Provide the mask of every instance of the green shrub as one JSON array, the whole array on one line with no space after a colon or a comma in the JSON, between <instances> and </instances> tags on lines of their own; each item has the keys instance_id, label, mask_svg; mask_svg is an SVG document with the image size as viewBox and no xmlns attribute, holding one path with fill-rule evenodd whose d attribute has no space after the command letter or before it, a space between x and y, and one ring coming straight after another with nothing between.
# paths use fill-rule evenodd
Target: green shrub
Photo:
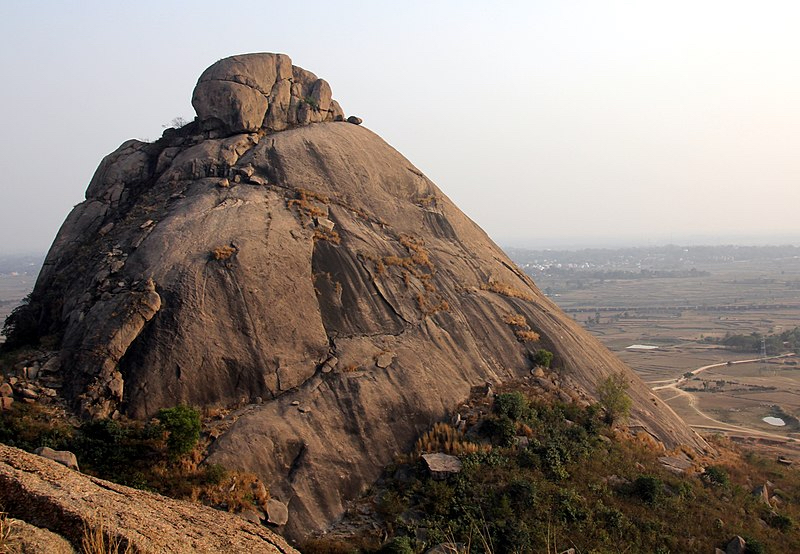
<instances>
[{"instance_id":1,"label":"green shrub","mask_svg":"<svg viewBox=\"0 0 800 554\"><path fill-rule=\"evenodd\" d=\"M514 421L518 421L527 417L529 411L529 402L522 392L516 391L509 393L503 393L495 396L493 408L495 413L501 416L505 416Z\"/></svg>"},{"instance_id":2,"label":"green shrub","mask_svg":"<svg viewBox=\"0 0 800 554\"><path fill-rule=\"evenodd\" d=\"M455 493L454 489L444 481L439 481L430 479L426 482L425 491L426 497L425 508L427 513L438 516L444 516L449 512Z\"/></svg>"},{"instance_id":3,"label":"green shrub","mask_svg":"<svg viewBox=\"0 0 800 554\"><path fill-rule=\"evenodd\" d=\"M788 531L793 528L794 524L793 520L789 517L783 514L773 513L768 520L768 524L772 527L784 532Z\"/></svg>"},{"instance_id":4,"label":"green shrub","mask_svg":"<svg viewBox=\"0 0 800 554\"><path fill-rule=\"evenodd\" d=\"M68 449L73 433L73 428L57 419L51 411L38 404L29 404L21 402L15 402L9 411L0 411L0 442L12 446L28 451L32 451L41 446L46 446L58 450Z\"/></svg>"},{"instance_id":5,"label":"green shrub","mask_svg":"<svg viewBox=\"0 0 800 554\"><path fill-rule=\"evenodd\" d=\"M497 444L504 447L509 447L513 445L516 435L516 424L512 419L505 415L500 416L487 420L484 425L487 433L492 439Z\"/></svg>"},{"instance_id":6,"label":"green shrub","mask_svg":"<svg viewBox=\"0 0 800 554\"><path fill-rule=\"evenodd\" d=\"M415 552L410 537L404 536L400 536L394 538L385 544L379 551L380 554L414 554Z\"/></svg>"},{"instance_id":7,"label":"green shrub","mask_svg":"<svg viewBox=\"0 0 800 554\"><path fill-rule=\"evenodd\" d=\"M705 472L702 476L702 480L709 485L726 486L730 485L730 479L727 471L722 468L715 466L709 466L705 471Z\"/></svg>"},{"instance_id":8,"label":"green shrub","mask_svg":"<svg viewBox=\"0 0 800 554\"><path fill-rule=\"evenodd\" d=\"M637 478L633 484L633 494L646 503L652 505L656 503L660 498L663 493L664 486L662 481L657 477L649 475L644 475Z\"/></svg>"},{"instance_id":9,"label":"green shrub","mask_svg":"<svg viewBox=\"0 0 800 554\"><path fill-rule=\"evenodd\" d=\"M745 554L766 554L766 549L762 542L754 538L748 536L744 536L746 543Z\"/></svg>"},{"instance_id":10,"label":"green shrub","mask_svg":"<svg viewBox=\"0 0 800 554\"><path fill-rule=\"evenodd\" d=\"M540 349L535 352L533 357L533 361L536 365L544 367L549 368L552 362L554 356L553 353L545 349Z\"/></svg>"},{"instance_id":11,"label":"green shrub","mask_svg":"<svg viewBox=\"0 0 800 554\"><path fill-rule=\"evenodd\" d=\"M227 475L227 472L222 464L207 464L204 469L203 481L207 484L214 485L219 485Z\"/></svg>"},{"instance_id":12,"label":"green shrub","mask_svg":"<svg viewBox=\"0 0 800 554\"><path fill-rule=\"evenodd\" d=\"M160 410L156 416L168 434L167 445L170 456L179 457L188 453L194 448L199 439L201 427L200 415L198 411L191 407L184 405L179 405L172 408Z\"/></svg>"},{"instance_id":13,"label":"green shrub","mask_svg":"<svg viewBox=\"0 0 800 554\"><path fill-rule=\"evenodd\" d=\"M386 521L393 522L405 511L407 503L406 499L400 494L393 490L389 490L382 494L378 500L376 508L377 513Z\"/></svg>"},{"instance_id":14,"label":"green shrub","mask_svg":"<svg viewBox=\"0 0 800 554\"><path fill-rule=\"evenodd\" d=\"M536 500L536 488L530 480L522 478L516 478L507 486L506 493L512 505L518 505L524 508L527 508L534 504Z\"/></svg>"},{"instance_id":15,"label":"green shrub","mask_svg":"<svg viewBox=\"0 0 800 554\"><path fill-rule=\"evenodd\" d=\"M585 498L574 490L568 489L559 492L558 499L558 512L564 522L576 522L585 520L589 515Z\"/></svg>"}]
</instances>

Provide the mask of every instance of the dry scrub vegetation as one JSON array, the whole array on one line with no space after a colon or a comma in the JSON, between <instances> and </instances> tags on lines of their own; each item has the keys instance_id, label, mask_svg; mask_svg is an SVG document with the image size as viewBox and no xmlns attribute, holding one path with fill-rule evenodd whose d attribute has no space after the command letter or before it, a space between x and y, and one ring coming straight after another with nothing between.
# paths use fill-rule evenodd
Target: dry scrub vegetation
<instances>
[{"instance_id":1,"label":"dry scrub vegetation","mask_svg":"<svg viewBox=\"0 0 800 554\"><path fill-rule=\"evenodd\" d=\"M237 249L230 245L224 245L216 248L211 251L211 256L214 260L221 261L228 260L236 253Z\"/></svg>"},{"instance_id":2,"label":"dry scrub vegetation","mask_svg":"<svg viewBox=\"0 0 800 554\"><path fill-rule=\"evenodd\" d=\"M12 529L11 523L8 518L8 514L4 511L0 511L0 554L5 554L8 550L8 544Z\"/></svg>"},{"instance_id":3,"label":"dry scrub vegetation","mask_svg":"<svg viewBox=\"0 0 800 554\"><path fill-rule=\"evenodd\" d=\"M385 277L392 275L399 276L402 280L406 289L416 288L421 289L414 292L414 298L418 309L425 317L441 311L448 311L451 307L439 294L433 280L436 273L436 269L422 239L408 235L402 234L397 241L407 250L408 256L391 255L380 257L363 255L363 258L372 262L376 276ZM397 272L391 272L394 268Z\"/></svg>"},{"instance_id":4,"label":"dry scrub vegetation","mask_svg":"<svg viewBox=\"0 0 800 554\"><path fill-rule=\"evenodd\" d=\"M339 245L341 241L341 238L339 234L336 230L329 230L318 227L314 232L313 239L316 241L324 241L329 242L336 245Z\"/></svg>"},{"instance_id":5,"label":"dry scrub vegetation","mask_svg":"<svg viewBox=\"0 0 800 554\"><path fill-rule=\"evenodd\" d=\"M81 554L129 554L133 551L129 543L123 541L119 538L112 537L105 521L101 516L96 516L96 524L93 526L84 525L83 534L81 538Z\"/></svg>"},{"instance_id":6,"label":"dry scrub vegetation","mask_svg":"<svg viewBox=\"0 0 800 554\"><path fill-rule=\"evenodd\" d=\"M442 452L453 455L460 455L473 454L488 448L466 439L462 431L457 430L447 423L436 423L431 430L425 432L416 442L414 448L414 456L418 458L421 454L430 453Z\"/></svg>"},{"instance_id":7,"label":"dry scrub vegetation","mask_svg":"<svg viewBox=\"0 0 800 554\"><path fill-rule=\"evenodd\" d=\"M305 189L299 188L295 190L295 197L291 199L287 200L287 207L296 209L301 214L309 218L326 216L327 210L324 206L328 205L330 200L327 196L315 193Z\"/></svg>"},{"instance_id":8,"label":"dry scrub vegetation","mask_svg":"<svg viewBox=\"0 0 800 554\"><path fill-rule=\"evenodd\" d=\"M540 340L540 334L532 330L524 316L520 314L507 314L503 317L503 321L511 327L517 339L521 342L536 342Z\"/></svg>"},{"instance_id":9,"label":"dry scrub vegetation","mask_svg":"<svg viewBox=\"0 0 800 554\"><path fill-rule=\"evenodd\" d=\"M481 290L485 290L508 297L517 298L528 301L533 301L533 297L528 293L509 284L498 281L490 280L490 281L481 285Z\"/></svg>"}]
</instances>

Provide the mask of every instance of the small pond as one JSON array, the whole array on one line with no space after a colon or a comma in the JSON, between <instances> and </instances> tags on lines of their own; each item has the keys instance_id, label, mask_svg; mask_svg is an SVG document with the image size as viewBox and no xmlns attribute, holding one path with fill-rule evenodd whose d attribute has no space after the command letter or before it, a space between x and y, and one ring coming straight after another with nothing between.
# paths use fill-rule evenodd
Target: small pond
<instances>
[{"instance_id":1,"label":"small pond","mask_svg":"<svg viewBox=\"0 0 800 554\"><path fill-rule=\"evenodd\" d=\"M660 347L652 345L634 344L627 347L625 348L627 349L638 350L652 350L657 349Z\"/></svg>"}]
</instances>

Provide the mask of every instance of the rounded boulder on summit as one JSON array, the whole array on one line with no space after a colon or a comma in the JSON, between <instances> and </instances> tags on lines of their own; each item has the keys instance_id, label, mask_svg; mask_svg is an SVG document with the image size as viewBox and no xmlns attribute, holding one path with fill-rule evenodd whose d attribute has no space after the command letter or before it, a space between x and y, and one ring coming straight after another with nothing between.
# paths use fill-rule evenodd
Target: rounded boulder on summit
<instances>
[{"instance_id":1,"label":"rounded boulder on summit","mask_svg":"<svg viewBox=\"0 0 800 554\"><path fill-rule=\"evenodd\" d=\"M341 516L347 504L377 478L394 453L410 448L420 429L442 419L477 385L530 375L540 350L552 351L562 387L587 400L595 398L598 383L622 371L631 383L632 422L669 447L681 444L702 448L703 442L619 360L540 292L531 280L416 167L364 125L348 124L327 83L279 54L249 54L220 60L202 74L193 94L197 119L151 143L128 141L102 161L87 190L86 198L66 219L48 255L27 307L17 314L9 344L32 342L46 335L59 337L58 360L66 397L87 416L104 418L120 412L140 419L177 404L243 409L212 445L208 461L256 473L288 508L288 521L282 529L291 538L322 529Z\"/></svg>"}]
</instances>

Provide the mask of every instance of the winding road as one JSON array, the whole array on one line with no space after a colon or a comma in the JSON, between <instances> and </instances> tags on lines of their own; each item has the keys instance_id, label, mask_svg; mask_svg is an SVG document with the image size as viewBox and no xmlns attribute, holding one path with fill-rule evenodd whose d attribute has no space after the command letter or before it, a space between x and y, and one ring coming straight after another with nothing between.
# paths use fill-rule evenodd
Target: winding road
<instances>
[{"instance_id":1,"label":"winding road","mask_svg":"<svg viewBox=\"0 0 800 554\"><path fill-rule=\"evenodd\" d=\"M648 382L649 385L659 384L651 389L654 391L661 391L673 388L675 395L662 399L667 402L680 396L687 397L689 405L699 416L713 423L713 425L690 424L691 428L702 429L712 429L743 434L749 436L766 438L794 443L800 443L800 439L730 424L715 419L700 410L697 405L697 398L692 394L678 387L693 377L709 369L736 364L754 363L764 360L792 357L797 354L790 353L764 358L759 358L716 363L703 366L682 375L681 377L667 380Z\"/></svg>"}]
</instances>

